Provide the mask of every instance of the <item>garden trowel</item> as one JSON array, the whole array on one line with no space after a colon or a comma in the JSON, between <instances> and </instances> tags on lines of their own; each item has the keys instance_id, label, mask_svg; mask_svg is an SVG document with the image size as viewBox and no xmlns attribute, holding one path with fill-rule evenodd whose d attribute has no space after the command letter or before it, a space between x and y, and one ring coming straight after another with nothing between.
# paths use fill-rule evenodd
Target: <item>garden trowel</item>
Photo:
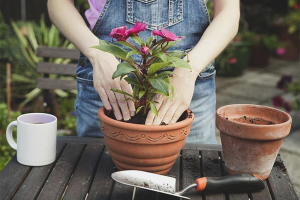
<instances>
[{"instance_id":1,"label":"garden trowel","mask_svg":"<svg viewBox=\"0 0 300 200\"><path fill-rule=\"evenodd\" d=\"M211 191L216 193L224 191L241 192L254 192L262 190L265 188L264 183L258 176L250 174L245 174L231 175L220 177L207 177L197 178L194 183L180 191L176 192L176 179L171 177L160 175L155 174L147 172L135 170L127 170L115 172L111 175L114 180L123 184L139 188L141 188L171 195L186 199L191 199L182 195L188 191L194 188L198 191Z\"/></svg>"}]
</instances>

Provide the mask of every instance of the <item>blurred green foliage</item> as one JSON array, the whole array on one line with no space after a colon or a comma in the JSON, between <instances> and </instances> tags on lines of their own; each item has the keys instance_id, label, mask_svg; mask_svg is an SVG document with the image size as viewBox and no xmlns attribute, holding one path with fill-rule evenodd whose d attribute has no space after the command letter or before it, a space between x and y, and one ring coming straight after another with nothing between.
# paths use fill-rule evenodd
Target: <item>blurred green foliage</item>
<instances>
[{"instance_id":1,"label":"blurred green foliage","mask_svg":"<svg viewBox=\"0 0 300 200\"><path fill-rule=\"evenodd\" d=\"M7 105L4 103L0 103L0 173L7 163L16 152L15 150L11 148L7 142L6 137L6 128L10 122L8 119ZM15 121L20 114L21 116L21 112L12 112L10 113L11 117L11 121ZM14 130L12 135L16 135L16 130Z\"/></svg>"}]
</instances>

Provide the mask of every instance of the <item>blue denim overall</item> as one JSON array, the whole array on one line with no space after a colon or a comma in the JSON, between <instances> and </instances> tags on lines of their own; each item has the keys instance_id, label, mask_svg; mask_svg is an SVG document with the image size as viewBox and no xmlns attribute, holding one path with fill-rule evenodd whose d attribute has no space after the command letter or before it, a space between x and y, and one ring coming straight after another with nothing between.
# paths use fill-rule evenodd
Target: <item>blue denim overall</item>
<instances>
[{"instance_id":1,"label":"blue denim overall","mask_svg":"<svg viewBox=\"0 0 300 200\"><path fill-rule=\"evenodd\" d=\"M107 0L101 13L92 31L98 38L111 42L112 38L109 35L112 29L118 27L126 25L129 29L138 21L147 23L147 30L138 34L145 41L151 34L152 30L157 29L165 28L179 36L185 36L174 49L189 51L197 44L206 28L207 28L210 22L206 6L203 0ZM190 108L195 114L195 119L192 125L191 131L186 142L201 143L216 143L215 134L215 109L216 104L215 85L215 70L212 63L206 67L204 71L200 73L195 83L195 88ZM103 135L100 129L100 123L97 114L98 109L103 105L99 96L93 86L93 70L90 61L81 53L77 69L78 93L75 104L75 108L77 119L77 128L78 136L83 136L102 137ZM133 57L135 60L139 57Z\"/></svg>"}]
</instances>

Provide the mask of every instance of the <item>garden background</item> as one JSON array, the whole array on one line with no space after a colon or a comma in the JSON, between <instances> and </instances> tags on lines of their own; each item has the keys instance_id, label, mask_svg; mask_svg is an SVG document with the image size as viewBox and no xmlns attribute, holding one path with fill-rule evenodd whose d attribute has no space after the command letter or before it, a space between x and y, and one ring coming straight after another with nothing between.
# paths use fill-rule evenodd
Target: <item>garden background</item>
<instances>
[{"instance_id":1,"label":"garden background","mask_svg":"<svg viewBox=\"0 0 300 200\"><path fill-rule=\"evenodd\" d=\"M35 80L39 75L36 71L36 64L43 60L35 55L38 45L71 48L76 48L69 41L65 39L51 23L47 11L47 0L0 0L0 172L9 160L15 153L6 142L5 133L8 123L16 119L21 113L38 112L48 112L58 116L58 135L76 135L76 121L73 107L77 91L70 91L56 90L50 91L50 102L48 107L44 107L44 95L43 91L35 87ZM225 77L227 81L242 76L245 70L250 67L263 68L269 65L271 58L272 62L281 60L299 63L299 33L300 19L299 0L241 0L241 15L239 32L234 39L216 60L217 77ZM278 79L278 83L273 86L292 97L287 100L280 96L275 96L269 100L273 106L290 112L300 109L300 83L292 74ZM75 0L76 7L84 17L84 11L88 8L87 0ZM213 2L209 0L207 4L208 10L213 21ZM72 62L67 59L54 59L50 62L63 63ZM297 128L299 121L293 121Z\"/></svg>"}]
</instances>

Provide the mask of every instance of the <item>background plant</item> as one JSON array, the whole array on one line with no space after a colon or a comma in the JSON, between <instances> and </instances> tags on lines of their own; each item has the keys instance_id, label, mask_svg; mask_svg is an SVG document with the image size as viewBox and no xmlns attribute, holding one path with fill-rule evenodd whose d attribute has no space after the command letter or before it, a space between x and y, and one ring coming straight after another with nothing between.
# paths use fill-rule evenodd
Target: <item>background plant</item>
<instances>
[{"instance_id":1,"label":"background plant","mask_svg":"<svg viewBox=\"0 0 300 200\"><path fill-rule=\"evenodd\" d=\"M154 99L155 95L161 94L172 99L174 89L170 83L172 76L172 71L159 71L169 67L181 67L191 69L188 63L180 58L186 54L180 51L167 51L179 41L183 37L178 37L165 29L160 30L154 30L151 34L159 36L163 39L157 40L151 36L145 42L139 37L138 33L145 30L146 24L138 22L130 29L128 31L126 26L113 29L110 35L117 40L115 42L131 50L128 52L123 48L100 39L99 43L100 45L93 47L112 54L124 61L119 64L112 77L114 79L120 77L120 79L124 78L128 83L133 85L133 93L129 94L121 90L113 88L111 90L115 92L123 94L126 96L126 100L131 100L134 102L136 109L136 113L142 110L141 114L145 115L150 108L157 116L157 111ZM140 56L140 62L136 62L132 57L132 55L136 55ZM135 43L128 42L127 38L131 38Z\"/></svg>"}]
</instances>

